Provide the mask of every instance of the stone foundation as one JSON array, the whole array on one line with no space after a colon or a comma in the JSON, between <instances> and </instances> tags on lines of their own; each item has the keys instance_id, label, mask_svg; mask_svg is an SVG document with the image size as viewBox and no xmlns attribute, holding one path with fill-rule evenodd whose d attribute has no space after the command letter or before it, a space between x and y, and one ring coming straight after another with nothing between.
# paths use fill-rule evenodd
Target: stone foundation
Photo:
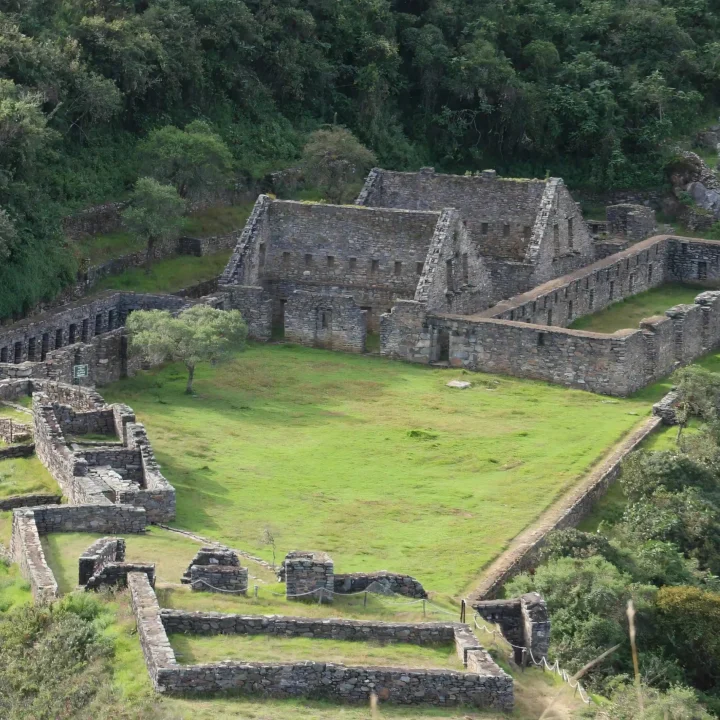
<instances>
[{"instance_id":1,"label":"stone foundation","mask_svg":"<svg viewBox=\"0 0 720 720\"><path fill-rule=\"evenodd\" d=\"M156 690L170 694L231 692L275 698L310 697L348 703L368 703L372 692L381 700L397 704L472 705L511 711L514 702L513 679L499 668L478 644L468 626L454 623L405 624L393 624L302 618L286 618L271 616L242 616L160 610L154 593L145 575L131 572L128 581L142 649L151 679ZM334 632L345 639L351 635L366 640L375 637L391 638L396 642L413 642L416 637L431 642L454 640L459 655L467 666L468 672L371 667L351 667L320 662L274 663L246 663L234 661L197 665L179 666L167 637L167 632L215 632L234 633L276 631L284 636L307 633L309 627L325 638Z\"/></svg>"}]
</instances>

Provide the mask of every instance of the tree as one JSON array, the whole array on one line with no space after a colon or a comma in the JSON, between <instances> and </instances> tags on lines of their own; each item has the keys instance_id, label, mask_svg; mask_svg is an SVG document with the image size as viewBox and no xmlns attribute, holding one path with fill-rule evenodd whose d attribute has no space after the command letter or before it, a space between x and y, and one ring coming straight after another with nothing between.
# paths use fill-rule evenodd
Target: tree
<instances>
[{"instance_id":1,"label":"tree","mask_svg":"<svg viewBox=\"0 0 720 720\"><path fill-rule=\"evenodd\" d=\"M155 246L159 241L176 237L182 225L182 214L185 208L184 202L172 185L165 185L152 178L144 177L138 180L131 195L129 206L122 213L122 222L129 231L146 244L146 267L148 271Z\"/></svg>"},{"instance_id":2,"label":"tree","mask_svg":"<svg viewBox=\"0 0 720 720\"><path fill-rule=\"evenodd\" d=\"M677 383L677 394L676 415L678 423L678 440L680 439L682 431L692 417L697 417L709 423L713 422L717 417L720 400L720 375L696 366L680 369L674 376Z\"/></svg>"},{"instance_id":3,"label":"tree","mask_svg":"<svg viewBox=\"0 0 720 720\"><path fill-rule=\"evenodd\" d=\"M128 317L126 326L131 338L131 350L140 355L148 362L155 364L168 360L182 362L188 371L186 394L192 394L194 374L197 364L203 362L219 362L232 352L244 350L247 336L247 326L238 310L223 311L204 305L196 305L175 316L166 311L155 310L134 312Z\"/></svg>"},{"instance_id":4,"label":"tree","mask_svg":"<svg viewBox=\"0 0 720 720\"><path fill-rule=\"evenodd\" d=\"M217 188L231 181L234 162L231 152L220 136L213 132L207 123L200 121L193 121L182 130L173 126L166 126L150 133L147 139L141 143L139 150L143 165L148 173L155 179L173 184L181 197L185 198L198 194L204 190Z\"/></svg>"},{"instance_id":5,"label":"tree","mask_svg":"<svg viewBox=\"0 0 720 720\"><path fill-rule=\"evenodd\" d=\"M11 219L5 210L0 207L0 259L4 260L10 255L10 251L17 238L17 233L14 225Z\"/></svg>"},{"instance_id":6,"label":"tree","mask_svg":"<svg viewBox=\"0 0 720 720\"><path fill-rule=\"evenodd\" d=\"M376 161L374 154L360 143L358 139L348 130L341 127L335 126L315 131L303 149L302 165L307 179L322 190L326 198L332 203L340 203L347 198L348 187L350 183L360 181L366 172Z\"/></svg>"}]
</instances>

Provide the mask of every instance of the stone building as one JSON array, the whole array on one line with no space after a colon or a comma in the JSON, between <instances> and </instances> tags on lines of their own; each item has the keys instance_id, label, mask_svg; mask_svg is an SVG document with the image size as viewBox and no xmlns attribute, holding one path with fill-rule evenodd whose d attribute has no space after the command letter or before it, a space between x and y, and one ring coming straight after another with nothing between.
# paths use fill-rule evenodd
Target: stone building
<instances>
[{"instance_id":1,"label":"stone building","mask_svg":"<svg viewBox=\"0 0 720 720\"><path fill-rule=\"evenodd\" d=\"M521 180L498 178L493 170L478 176L441 175L428 168L416 173L398 173L375 169L370 173L354 207L275 200L261 194L220 281L220 290L240 287L260 289L261 297L272 302L273 322L284 327L290 339L302 343L343 350L363 351L365 332L379 332L381 315L390 312L397 299L417 300L438 311L464 314L484 310L495 302L586 265L595 258L591 238L578 209L561 179Z\"/></svg>"}]
</instances>

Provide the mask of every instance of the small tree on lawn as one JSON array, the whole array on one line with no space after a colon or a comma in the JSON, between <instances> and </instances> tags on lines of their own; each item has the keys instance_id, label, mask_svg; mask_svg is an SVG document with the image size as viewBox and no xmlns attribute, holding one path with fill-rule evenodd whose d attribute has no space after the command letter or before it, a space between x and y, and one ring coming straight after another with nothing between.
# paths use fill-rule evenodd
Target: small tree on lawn
<instances>
[{"instance_id":1,"label":"small tree on lawn","mask_svg":"<svg viewBox=\"0 0 720 720\"><path fill-rule=\"evenodd\" d=\"M202 191L228 184L232 180L234 163L232 155L228 147L221 137L215 133L207 123L197 120L187 125L183 130L170 125L151 132L139 148L143 165L148 174L161 181L173 184L182 198L198 194Z\"/></svg>"},{"instance_id":2,"label":"small tree on lawn","mask_svg":"<svg viewBox=\"0 0 720 720\"><path fill-rule=\"evenodd\" d=\"M374 154L367 148L348 130L341 127L335 126L313 132L303 150L302 165L307 179L322 190L326 198L333 203L339 203L346 199L348 187L351 183L360 181L366 172L376 161Z\"/></svg>"},{"instance_id":3,"label":"small tree on lawn","mask_svg":"<svg viewBox=\"0 0 720 720\"><path fill-rule=\"evenodd\" d=\"M131 196L129 205L122 213L122 222L129 232L146 244L146 267L148 271L155 247L158 242L177 236L183 223L182 215L185 209L185 203L172 185L164 185L152 178L144 177L137 180Z\"/></svg>"},{"instance_id":4,"label":"small tree on lawn","mask_svg":"<svg viewBox=\"0 0 720 720\"><path fill-rule=\"evenodd\" d=\"M195 305L175 317L165 310L135 311L128 317L126 326L131 338L131 350L153 365L167 360L183 362L188 372L186 394L192 394L195 368L201 362L219 362L231 352L242 350L246 347L247 326L238 310L225 311L218 310L206 305Z\"/></svg>"}]
</instances>

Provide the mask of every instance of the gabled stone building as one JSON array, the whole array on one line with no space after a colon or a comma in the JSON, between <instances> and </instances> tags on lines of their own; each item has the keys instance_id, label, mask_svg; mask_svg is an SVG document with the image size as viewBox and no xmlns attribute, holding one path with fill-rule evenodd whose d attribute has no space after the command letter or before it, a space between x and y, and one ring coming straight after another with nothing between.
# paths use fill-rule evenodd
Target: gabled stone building
<instances>
[{"instance_id":1,"label":"gabled stone building","mask_svg":"<svg viewBox=\"0 0 720 720\"><path fill-rule=\"evenodd\" d=\"M284 325L289 339L337 349L362 350L364 335L358 324L377 332L381 315L390 312L397 299L415 300L436 311L465 314L481 311L498 301L580 267L595 259L590 235L574 202L560 179L538 180L499 179L493 170L478 176L441 175L429 167L415 174L372 170L354 207L275 200L261 195L221 280L221 285L263 288L263 297L272 299L274 323Z\"/></svg>"}]
</instances>

